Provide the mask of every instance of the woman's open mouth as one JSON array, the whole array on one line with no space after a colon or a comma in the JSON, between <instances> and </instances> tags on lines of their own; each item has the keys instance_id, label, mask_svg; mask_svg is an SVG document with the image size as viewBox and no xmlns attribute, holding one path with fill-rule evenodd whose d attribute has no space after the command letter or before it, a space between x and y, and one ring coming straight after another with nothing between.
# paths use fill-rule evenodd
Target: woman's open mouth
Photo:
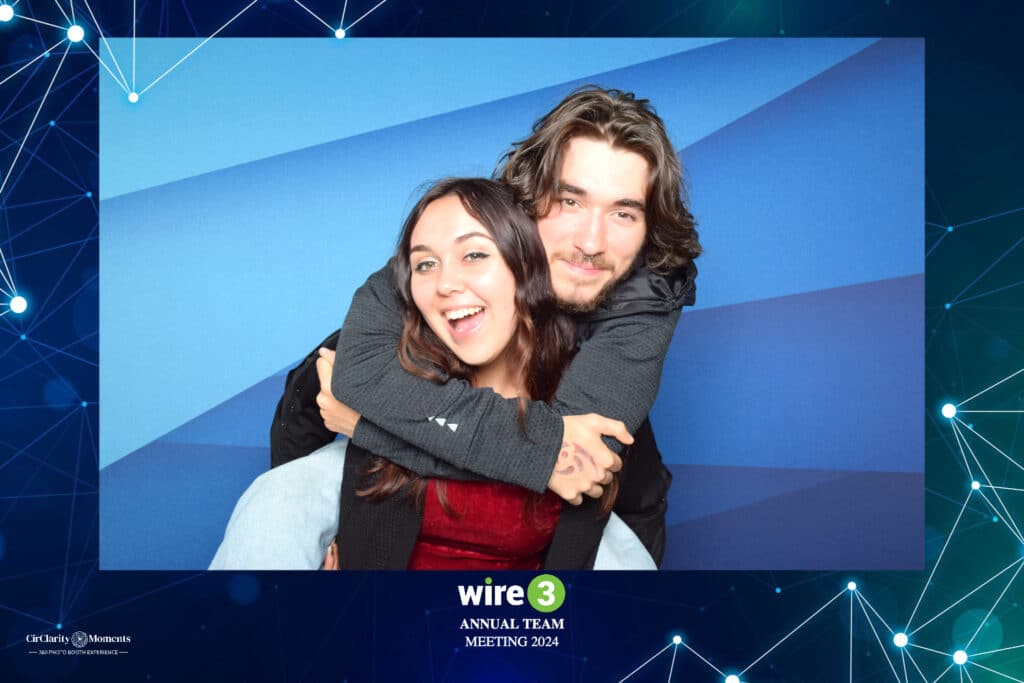
<instances>
[{"instance_id":1,"label":"woman's open mouth","mask_svg":"<svg viewBox=\"0 0 1024 683\"><path fill-rule=\"evenodd\" d=\"M483 324L484 311L484 307L478 306L474 306L450 310L443 313L452 333L456 339L472 334Z\"/></svg>"}]
</instances>

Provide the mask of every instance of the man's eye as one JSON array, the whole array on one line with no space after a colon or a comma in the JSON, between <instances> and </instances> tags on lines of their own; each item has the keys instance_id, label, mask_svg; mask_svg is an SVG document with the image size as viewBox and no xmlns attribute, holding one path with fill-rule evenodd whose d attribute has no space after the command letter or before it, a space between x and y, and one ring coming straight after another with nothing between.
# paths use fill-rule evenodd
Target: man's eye
<instances>
[{"instance_id":1,"label":"man's eye","mask_svg":"<svg viewBox=\"0 0 1024 683\"><path fill-rule=\"evenodd\" d=\"M563 198L559 200L561 204L565 207L570 208L574 208L579 206L579 202L573 198Z\"/></svg>"},{"instance_id":2,"label":"man's eye","mask_svg":"<svg viewBox=\"0 0 1024 683\"><path fill-rule=\"evenodd\" d=\"M636 217L630 213L622 211L615 213L617 218L631 222L636 220Z\"/></svg>"}]
</instances>

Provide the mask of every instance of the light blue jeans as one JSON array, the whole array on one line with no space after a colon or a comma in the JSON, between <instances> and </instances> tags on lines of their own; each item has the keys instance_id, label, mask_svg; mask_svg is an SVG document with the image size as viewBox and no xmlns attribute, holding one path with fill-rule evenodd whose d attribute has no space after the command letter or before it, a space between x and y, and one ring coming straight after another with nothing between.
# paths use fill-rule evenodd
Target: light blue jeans
<instances>
[{"instance_id":1,"label":"light blue jeans","mask_svg":"<svg viewBox=\"0 0 1024 683\"><path fill-rule=\"evenodd\" d=\"M225 536L210 565L210 570L314 570L321 567L327 549L338 530L339 497L347 439L341 439L310 454L260 475L241 496L227 525ZM610 570L648 570L658 568L638 538L614 512L604 530L593 569Z\"/></svg>"}]
</instances>

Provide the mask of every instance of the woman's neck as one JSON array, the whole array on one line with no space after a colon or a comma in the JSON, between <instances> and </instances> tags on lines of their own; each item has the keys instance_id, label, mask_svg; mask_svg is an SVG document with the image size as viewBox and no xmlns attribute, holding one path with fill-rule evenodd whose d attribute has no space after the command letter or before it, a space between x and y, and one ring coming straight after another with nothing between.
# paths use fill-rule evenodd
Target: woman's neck
<instances>
[{"instance_id":1,"label":"woman's neck","mask_svg":"<svg viewBox=\"0 0 1024 683\"><path fill-rule=\"evenodd\" d=\"M518 398L523 390L523 383L521 378L517 377L504 355L488 365L475 368L472 377L471 383L474 387L483 388L489 388L505 398Z\"/></svg>"}]
</instances>

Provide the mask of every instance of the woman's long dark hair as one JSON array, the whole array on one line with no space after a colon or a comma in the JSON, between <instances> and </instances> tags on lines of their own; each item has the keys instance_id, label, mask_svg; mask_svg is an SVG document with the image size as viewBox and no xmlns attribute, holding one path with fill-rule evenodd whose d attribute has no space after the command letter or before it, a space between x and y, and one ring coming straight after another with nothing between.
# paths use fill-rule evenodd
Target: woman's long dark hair
<instances>
[{"instance_id":1,"label":"woman's long dark hair","mask_svg":"<svg viewBox=\"0 0 1024 683\"><path fill-rule=\"evenodd\" d=\"M426 191L405 220L391 264L402 310L403 328L398 351L399 361L407 372L439 383L449 380L470 380L474 368L463 363L441 341L426 322L413 301L409 257L413 230L427 207L433 202L447 196L457 196L467 212L490 233L503 260L514 276L516 325L509 347L509 357L515 376L521 378L526 395L519 398L519 419L525 428L526 400L552 401L562 375L572 357L575 344L574 324L559 310L551 282L546 254L535 224L515 201L509 188L500 182L475 178L451 178L437 182ZM358 495L379 499L398 494L409 495L421 501L427 480L383 458L378 458L370 469L371 485L358 491ZM617 481L605 489L602 512L610 512L617 489ZM441 481L438 490L442 505L449 510Z\"/></svg>"}]
</instances>

